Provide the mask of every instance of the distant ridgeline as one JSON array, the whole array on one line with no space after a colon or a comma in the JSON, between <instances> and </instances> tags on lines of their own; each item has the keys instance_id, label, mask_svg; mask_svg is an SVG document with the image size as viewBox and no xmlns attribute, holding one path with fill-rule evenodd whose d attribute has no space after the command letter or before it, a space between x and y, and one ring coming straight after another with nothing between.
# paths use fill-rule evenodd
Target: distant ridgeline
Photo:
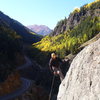
<instances>
[{"instance_id":1,"label":"distant ridgeline","mask_svg":"<svg viewBox=\"0 0 100 100\"><path fill-rule=\"evenodd\" d=\"M20 36L24 42L24 43L28 43L31 44L37 42L41 40L42 36L38 35L30 30L19 22L13 19L1 12L0 13L0 19L9 26L9 28L15 31L16 33L16 34L20 35Z\"/></svg>"},{"instance_id":2,"label":"distant ridgeline","mask_svg":"<svg viewBox=\"0 0 100 100\"><path fill-rule=\"evenodd\" d=\"M100 32L100 0L97 0L89 4L87 4L85 5L80 8L75 9L69 16L68 19L66 18L63 20L59 21L56 27L55 27L53 32L48 36L44 37L41 41L34 44L33 45L33 53L32 51L31 56L33 55L33 56L40 64L44 64L44 66L46 62L49 54L50 52L54 52L58 53L61 58L62 56L62 58L71 53L74 54L78 52L79 52L79 50L78 48L85 42L92 38ZM46 56L43 56L44 55Z\"/></svg>"}]
</instances>

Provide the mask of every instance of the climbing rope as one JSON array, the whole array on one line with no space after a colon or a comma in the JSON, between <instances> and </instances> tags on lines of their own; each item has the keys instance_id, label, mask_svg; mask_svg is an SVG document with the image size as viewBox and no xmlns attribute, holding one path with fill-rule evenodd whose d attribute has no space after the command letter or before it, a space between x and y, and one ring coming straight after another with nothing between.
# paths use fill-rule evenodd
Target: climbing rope
<instances>
[{"instance_id":1,"label":"climbing rope","mask_svg":"<svg viewBox=\"0 0 100 100\"><path fill-rule=\"evenodd\" d=\"M55 77L55 76L54 74L52 81L51 89L50 92L49 96L49 100L51 100L51 97L53 88Z\"/></svg>"}]
</instances>

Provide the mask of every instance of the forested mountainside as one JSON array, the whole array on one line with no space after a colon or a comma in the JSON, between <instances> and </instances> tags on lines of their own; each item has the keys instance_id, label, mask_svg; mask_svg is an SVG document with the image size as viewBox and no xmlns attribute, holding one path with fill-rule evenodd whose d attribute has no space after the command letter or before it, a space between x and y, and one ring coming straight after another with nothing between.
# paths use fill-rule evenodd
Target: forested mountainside
<instances>
[{"instance_id":1,"label":"forested mountainside","mask_svg":"<svg viewBox=\"0 0 100 100\"><path fill-rule=\"evenodd\" d=\"M42 37L41 36L36 34L37 33L32 33L31 30L30 30L19 22L13 19L6 15L2 12L0 10L0 19L4 21L3 22L7 24L9 27L10 28L16 32L16 34L20 35L24 42L27 43L34 43L40 40L41 40Z\"/></svg>"},{"instance_id":2,"label":"forested mountainside","mask_svg":"<svg viewBox=\"0 0 100 100\"><path fill-rule=\"evenodd\" d=\"M58 35L67 31L73 30L72 29L83 21L89 16L93 17L97 16L100 17L100 0L95 0L95 1L89 4L85 4L85 5L79 8L77 8L71 13L70 13L69 17L62 20L58 22L56 28L55 26L54 30L51 35L54 36L54 35Z\"/></svg>"},{"instance_id":3,"label":"forested mountainside","mask_svg":"<svg viewBox=\"0 0 100 100\"><path fill-rule=\"evenodd\" d=\"M16 32L12 30L9 26L10 25L7 25L4 21L0 19L0 80L1 82L5 80L8 76L10 73L11 75L12 71L13 73L16 67L15 64L16 56L17 54L21 54L22 52L22 47L21 38L20 36L16 34Z\"/></svg>"},{"instance_id":4,"label":"forested mountainside","mask_svg":"<svg viewBox=\"0 0 100 100\"><path fill-rule=\"evenodd\" d=\"M63 58L69 54L71 53L74 54L78 53L80 51L79 47L85 42L89 40L94 37L94 36L100 32L100 0L97 0L89 4L85 5L78 9L76 9L69 15L68 19L61 20L57 25L54 30L52 34L43 38L41 41L34 44L32 49L34 49L31 55L33 54L33 56L39 63L44 64L43 66L45 66L47 60L49 56L50 52L55 52L62 58ZM34 55L35 53L35 51L37 55ZM43 56L44 55L46 56Z\"/></svg>"},{"instance_id":5,"label":"forested mountainside","mask_svg":"<svg viewBox=\"0 0 100 100\"><path fill-rule=\"evenodd\" d=\"M18 67L18 65L21 65L25 63L25 55L23 50L23 46L27 45L31 45L31 44L41 40L42 36L38 35L35 33L31 32L31 30L30 30L23 25L17 21L13 19L12 19L8 16L1 12L0 13L0 84L1 82L0 87L1 91L0 92L0 96L10 93L14 91L20 87L21 85L21 79L18 71L16 71L16 67Z\"/></svg>"}]
</instances>

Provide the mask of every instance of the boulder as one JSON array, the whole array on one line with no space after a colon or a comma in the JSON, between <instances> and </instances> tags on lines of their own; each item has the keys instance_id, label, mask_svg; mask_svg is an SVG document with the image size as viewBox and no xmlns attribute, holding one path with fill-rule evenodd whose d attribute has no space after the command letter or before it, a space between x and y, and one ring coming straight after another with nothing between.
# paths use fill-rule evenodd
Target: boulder
<instances>
[{"instance_id":1,"label":"boulder","mask_svg":"<svg viewBox=\"0 0 100 100\"><path fill-rule=\"evenodd\" d=\"M65 78L61 84L59 90L57 98L57 100L100 100L100 37L99 40L98 40L95 42L84 48L74 59L71 64L69 71L67 73Z\"/></svg>"}]
</instances>

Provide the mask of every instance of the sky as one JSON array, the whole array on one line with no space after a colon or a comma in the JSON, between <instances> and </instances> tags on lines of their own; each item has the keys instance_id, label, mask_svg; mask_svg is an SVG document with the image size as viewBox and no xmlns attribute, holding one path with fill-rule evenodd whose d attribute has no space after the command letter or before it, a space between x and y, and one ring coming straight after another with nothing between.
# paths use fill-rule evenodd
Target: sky
<instances>
[{"instance_id":1,"label":"sky","mask_svg":"<svg viewBox=\"0 0 100 100\"><path fill-rule=\"evenodd\" d=\"M0 0L0 11L1 11L12 18L22 23L22 24L26 26L31 25L37 24L38 25L45 25L51 28L52 29L56 26L57 22L64 18L69 16L69 15L75 8L80 7L83 5L94 1L95 0Z\"/></svg>"}]
</instances>

